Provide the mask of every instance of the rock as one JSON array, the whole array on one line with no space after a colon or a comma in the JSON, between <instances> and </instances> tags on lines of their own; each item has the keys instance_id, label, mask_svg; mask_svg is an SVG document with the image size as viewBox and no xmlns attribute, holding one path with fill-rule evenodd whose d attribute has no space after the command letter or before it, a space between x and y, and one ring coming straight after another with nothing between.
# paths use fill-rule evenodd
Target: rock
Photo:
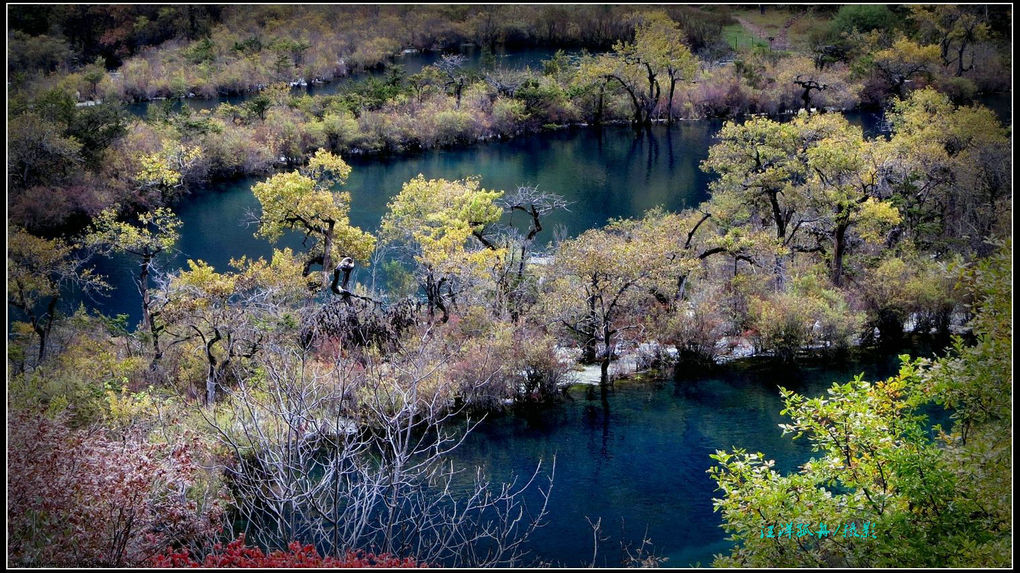
<instances>
[{"instance_id":1,"label":"rock","mask_svg":"<svg viewBox=\"0 0 1020 573\"><path fill-rule=\"evenodd\" d=\"M579 384L582 385L599 385L601 382L601 366L597 364L593 365L585 365L569 371L564 375L560 383L561 386L567 386Z\"/></svg>"}]
</instances>

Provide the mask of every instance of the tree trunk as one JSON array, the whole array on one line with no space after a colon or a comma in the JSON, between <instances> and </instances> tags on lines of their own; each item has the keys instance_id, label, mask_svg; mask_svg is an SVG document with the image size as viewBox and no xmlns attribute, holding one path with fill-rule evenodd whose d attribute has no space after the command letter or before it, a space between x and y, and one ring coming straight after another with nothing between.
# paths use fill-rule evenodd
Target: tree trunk
<instances>
[{"instance_id":1,"label":"tree trunk","mask_svg":"<svg viewBox=\"0 0 1020 573\"><path fill-rule=\"evenodd\" d=\"M673 100L675 92L675 88L677 81L675 77L670 77L670 84L667 105L667 125L672 126L673 124Z\"/></svg>"},{"instance_id":2,"label":"tree trunk","mask_svg":"<svg viewBox=\"0 0 1020 573\"><path fill-rule=\"evenodd\" d=\"M831 270L832 274L831 278L835 286L841 286L843 269L843 263L846 247L846 233L850 223L842 222L837 225L834 235L834 250Z\"/></svg>"},{"instance_id":3,"label":"tree trunk","mask_svg":"<svg viewBox=\"0 0 1020 573\"><path fill-rule=\"evenodd\" d=\"M598 318L595 312L595 305L596 297L593 290L593 294L588 299L588 319L589 327L584 328L584 342L581 351L580 360L581 364L594 364L595 360L599 353L598 345L598 338L596 335L596 326Z\"/></svg>"},{"instance_id":4,"label":"tree trunk","mask_svg":"<svg viewBox=\"0 0 1020 573\"><path fill-rule=\"evenodd\" d=\"M609 380L608 370L613 354L613 350L611 342L612 335L608 320L603 320L603 329L602 336L604 343L604 352L601 363L600 386L604 388L608 386Z\"/></svg>"},{"instance_id":5,"label":"tree trunk","mask_svg":"<svg viewBox=\"0 0 1020 573\"><path fill-rule=\"evenodd\" d=\"M156 325L156 319L157 313L153 313L151 296L148 283L152 260L156 254L147 252L143 256L138 281L138 287L142 298L143 316L143 327L150 333L153 352L153 358L150 364L150 369L155 371L162 356L162 351L159 342L159 334L161 329Z\"/></svg>"},{"instance_id":6,"label":"tree trunk","mask_svg":"<svg viewBox=\"0 0 1020 573\"><path fill-rule=\"evenodd\" d=\"M215 357L212 352L212 348L217 341L221 340L221 335L218 329L217 329L213 338L209 339L206 343L206 354L208 366L207 370L206 391L206 405L210 405L214 402L215 398L217 371L217 362Z\"/></svg>"},{"instance_id":7,"label":"tree trunk","mask_svg":"<svg viewBox=\"0 0 1020 573\"><path fill-rule=\"evenodd\" d=\"M607 82L603 82L600 87L596 114L594 120L595 126L600 126L602 125L604 110L604 100L605 90Z\"/></svg>"},{"instance_id":8,"label":"tree trunk","mask_svg":"<svg viewBox=\"0 0 1020 573\"><path fill-rule=\"evenodd\" d=\"M650 126L653 114L657 107L661 94L661 88L656 78L657 74L654 73L650 65L645 63L649 84L648 103L646 104L647 108L645 112L644 125Z\"/></svg>"},{"instance_id":9,"label":"tree trunk","mask_svg":"<svg viewBox=\"0 0 1020 573\"><path fill-rule=\"evenodd\" d=\"M773 212L774 219L777 226L777 239L783 241L786 236L786 223L783 218L780 206L778 202L778 192L770 190L767 193Z\"/></svg>"},{"instance_id":10,"label":"tree trunk","mask_svg":"<svg viewBox=\"0 0 1020 573\"><path fill-rule=\"evenodd\" d=\"M334 231L335 221L328 221L326 230L324 234L324 248L322 264L322 286L327 287L330 283L330 276L332 272L332 251L334 236Z\"/></svg>"},{"instance_id":11,"label":"tree trunk","mask_svg":"<svg viewBox=\"0 0 1020 573\"><path fill-rule=\"evenodd\" d=\"M38 362L41 363L44 358L49 334L51 330L54 319L56 306L58 298L53 296L48 303L46 313L38 319L32 318L33 327L39 338L39 343Z\"/></svg>"}]
</instances>

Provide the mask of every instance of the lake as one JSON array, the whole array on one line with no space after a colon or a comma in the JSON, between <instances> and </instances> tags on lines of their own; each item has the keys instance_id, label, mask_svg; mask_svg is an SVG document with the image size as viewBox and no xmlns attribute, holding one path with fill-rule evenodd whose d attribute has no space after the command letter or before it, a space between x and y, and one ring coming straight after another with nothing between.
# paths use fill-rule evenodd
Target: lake
<instances>
[{"instance_id":1,"label":"lake","mask_svg":"<svg viewBox=\"0 0 1020 573\"><path fill-rule=\"evenodd\" d=\"M580 128L528 136L502 142L489 142L462 149L428 151L417 155L380 159L350 159L353 170L344 189L351 193L351 222L368 231L377 230L389 199L399 192L403 183L422 173L428 178L456 179L478 174L486 189L514 190L518 185L536 185L542 190L558 193L571 202L567 210L553 213L543 220L544 231L538 237L539 245L549 242L560 225L570 237L619 217L639 217L656 205L672 211L696 206L706 199L709 176L698 168L722 122L716 121L681 122L672 128L658 127L638 138L628 126L611 126L601 130ZM227 270L230 258L271 256L272 247L267 241L253 237L255 227L246 224L249 212L258 212L258 203L249 189L259 178L245 178L185 197L175 208L183 223L177 254L160 260L164 269L182 268L188 259L202 259L220 271ZM95 305L107 315L128 314L132 325L141 317L140 298L131 279L138 263L126 256L99 262L98 271L108 276L117 294ZM279 244L300 249L300 237L293 233ZM364 266L359 266L356 279L366 283L371 279ZM527 223L517 214L516 222Z\"/></svg>"},{"instance_id":2,"label":"lake","mask_svg":"<svg viewBox=\"0 0 1020 573\"><path fill-rule=\"evenodd\" d=\"M778 471L793 471L811 456L807 443L782 438L778 384L814 396L836 381L846 381L862 371L871 379L895 372L896 358L888 356L849 363L775 370L756 362L730 367L695 381L620 382L605 402L586 387L570 388L563 403L530 409L526 412L490 415L454 454L455 461L465 466L481 465L493 479L504 480L512 473L529 475L540 458L547 463L556 455L556 472L548 521L527 546L540 563L569 566L591 564L593 534L586 518L602 520L604 540L599 548L598 565L619 566L622 542L634 549L643 537L652 539L654 553L667 558L666 566L706 565L728 547L718 514L711 511L715 485L706 473L714 450L740 447L763 452L776 459ZM344 188L352 193L351 222L364 229L376 230L390 198L399 191L402 183L420 173L430 178L480 175L485 188L508 189L530 184L563 195L571 204L568 210L548 216L539 243L549 242L556 226L572 237L616 217L638 217L654 206L677 211L705 201L709 179L699 168L722 121L687 121L670 128L659 126L639 137L627 126L565 130L450 150L434 150L415 155L381 159L351 158L353 172ZM184 223L177 253L160 261L166 269L181 267L188 258L204 260L223 271L231 257L270 256L272 245L256 237L245 221L258 206L249 188L258 179L244 179L184 198L176 208ZM137 263L121 257L103 262L99 270L110 275L118 294L98 304L103 313L127 313L133 325L140 319L140 301L130 277ZM880 122L876 115L850 115L874 136ZM288 236L281 246L300 247L299 237ZM355 277L364 283L371 277L363 265Z\"/></svg>"}]
</instances>

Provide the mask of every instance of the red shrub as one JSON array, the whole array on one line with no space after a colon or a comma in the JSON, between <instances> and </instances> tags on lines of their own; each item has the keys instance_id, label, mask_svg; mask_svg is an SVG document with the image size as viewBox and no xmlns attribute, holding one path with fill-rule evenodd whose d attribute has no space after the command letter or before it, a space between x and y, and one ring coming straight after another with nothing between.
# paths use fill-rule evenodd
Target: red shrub
<instances>
[{"instance_id":1,"label":"red shrub","mask_svg":"<svg viewBox=\"0 0 1020 573\"><path fill-rule=\"evenodd\" d=\"M312 545L301 546L298 542L292 542L286 551L276 551L266 554L261 549L245 546L243 533L239 538L229 543L225 548L220 544L216 545L213 552L200 562L192 559L187 550L176 552L169 550L164 554L156 556L153 560L154 567L169 568L229 568L318 568L322 567L337 568L408 568L423 567L410 558L402 559L385 555L378 555L362 552L348 552L343 559L319 556Z\"/></svg>"},{"instance_id":2,"label":"red shrub","mask_svg":"<svg viewBox=\"0 0 1020 573\"><path fill-rule=\"evenodd\" d=\"M148 444L141 435L112 438L97 430L71 430L60 420L52 420L40 415L16 414L8 420L8 563L20 566L127 566L144 564L168 544L202 543L216 534L220 512L217 502L202 510L185 495L195 479L198 466L191 458L191 445Z\"/></svg>"}]
</instances>

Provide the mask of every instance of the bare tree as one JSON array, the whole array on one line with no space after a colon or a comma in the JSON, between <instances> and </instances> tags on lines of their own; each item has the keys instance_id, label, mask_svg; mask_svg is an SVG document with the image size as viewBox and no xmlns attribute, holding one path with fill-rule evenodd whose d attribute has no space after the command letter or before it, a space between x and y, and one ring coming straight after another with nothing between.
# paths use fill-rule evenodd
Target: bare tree
<instances>
[{"instance_id":1,"label":"bare tree","mask_svg":"<svg viewBox=\"0 0 1020 573\"><path fill-rule=\"evenodd\" d=\"M535 75L528 69L521 70L517 69L511 69L500 66L484 72L483 77L484 81L494 90L500 95L507 97L513 97L519 88Z\"/></svg>"},{"instance_id":2,"label":"bare tree","mask_svg":"<svg viewBox=\"0 0 1020 573\"><path fill-rule=\"evenodd\" d=\"M462 93L467 80L467 75L464 69L464 65L466 61L466 57L460 54L446 54L434 65L447 76L446 87L453 90L456 100L456 108L460 108Z\"/></svg>"},{"instance_id":3,"label":"bare tree","mask_svg":"<svg viewBox=\"0 0 1020 573\"><path fill-rule=\"evenodd\" d=\"M509 225L495 229L500 236L497 240L486 238L483 233L475 233L480 241L489 248L495 248L496 244L501 243L508 253L508 263L501 268L501 275L497 279L500 294L512 318L516 321L522 313L525 295L522 288L524 283L525 271L537 235L543 230L542 218L555 210L566 209L571 204L558 194L542 191L536 186L519 186L515 191L504 196L498 202L510 219ZM527 218L527 228L523 230L513 225L513 215L518 212L524 213Z\"/></svg>"},{"instance_id":4,"label":"bare tree","mask_svg":"<svg viewBox=\"0 0 1020 573\"><path fill-rule=\"evenodd\" d=\"M278 346L266 351L260 365L262 375L241 380L221 404L222 411L204 414L236 459L225 468L234 492L238 510L247 523L247 535L257 543L272 547L284 546L292 540L316 544L325 554L340 555L353 548L414 557L418 562L456 566L524 565L527 540L542 523L552 483L552 470L542 489L541 462L528 479L512 477L505 483L493 483L477 468L473 473L457 467L448 457L479 422L464 418L463 408L453 406L457 395L470 389L454 388L443 373L444 362L428 328L395 353L358 362L345 359L339 349L329 365L300 349ZM525 507L524 492L537 487L540 507ZM488 380L481 377L471 384L484 385Z\"/></svg>"}]
</instances>

